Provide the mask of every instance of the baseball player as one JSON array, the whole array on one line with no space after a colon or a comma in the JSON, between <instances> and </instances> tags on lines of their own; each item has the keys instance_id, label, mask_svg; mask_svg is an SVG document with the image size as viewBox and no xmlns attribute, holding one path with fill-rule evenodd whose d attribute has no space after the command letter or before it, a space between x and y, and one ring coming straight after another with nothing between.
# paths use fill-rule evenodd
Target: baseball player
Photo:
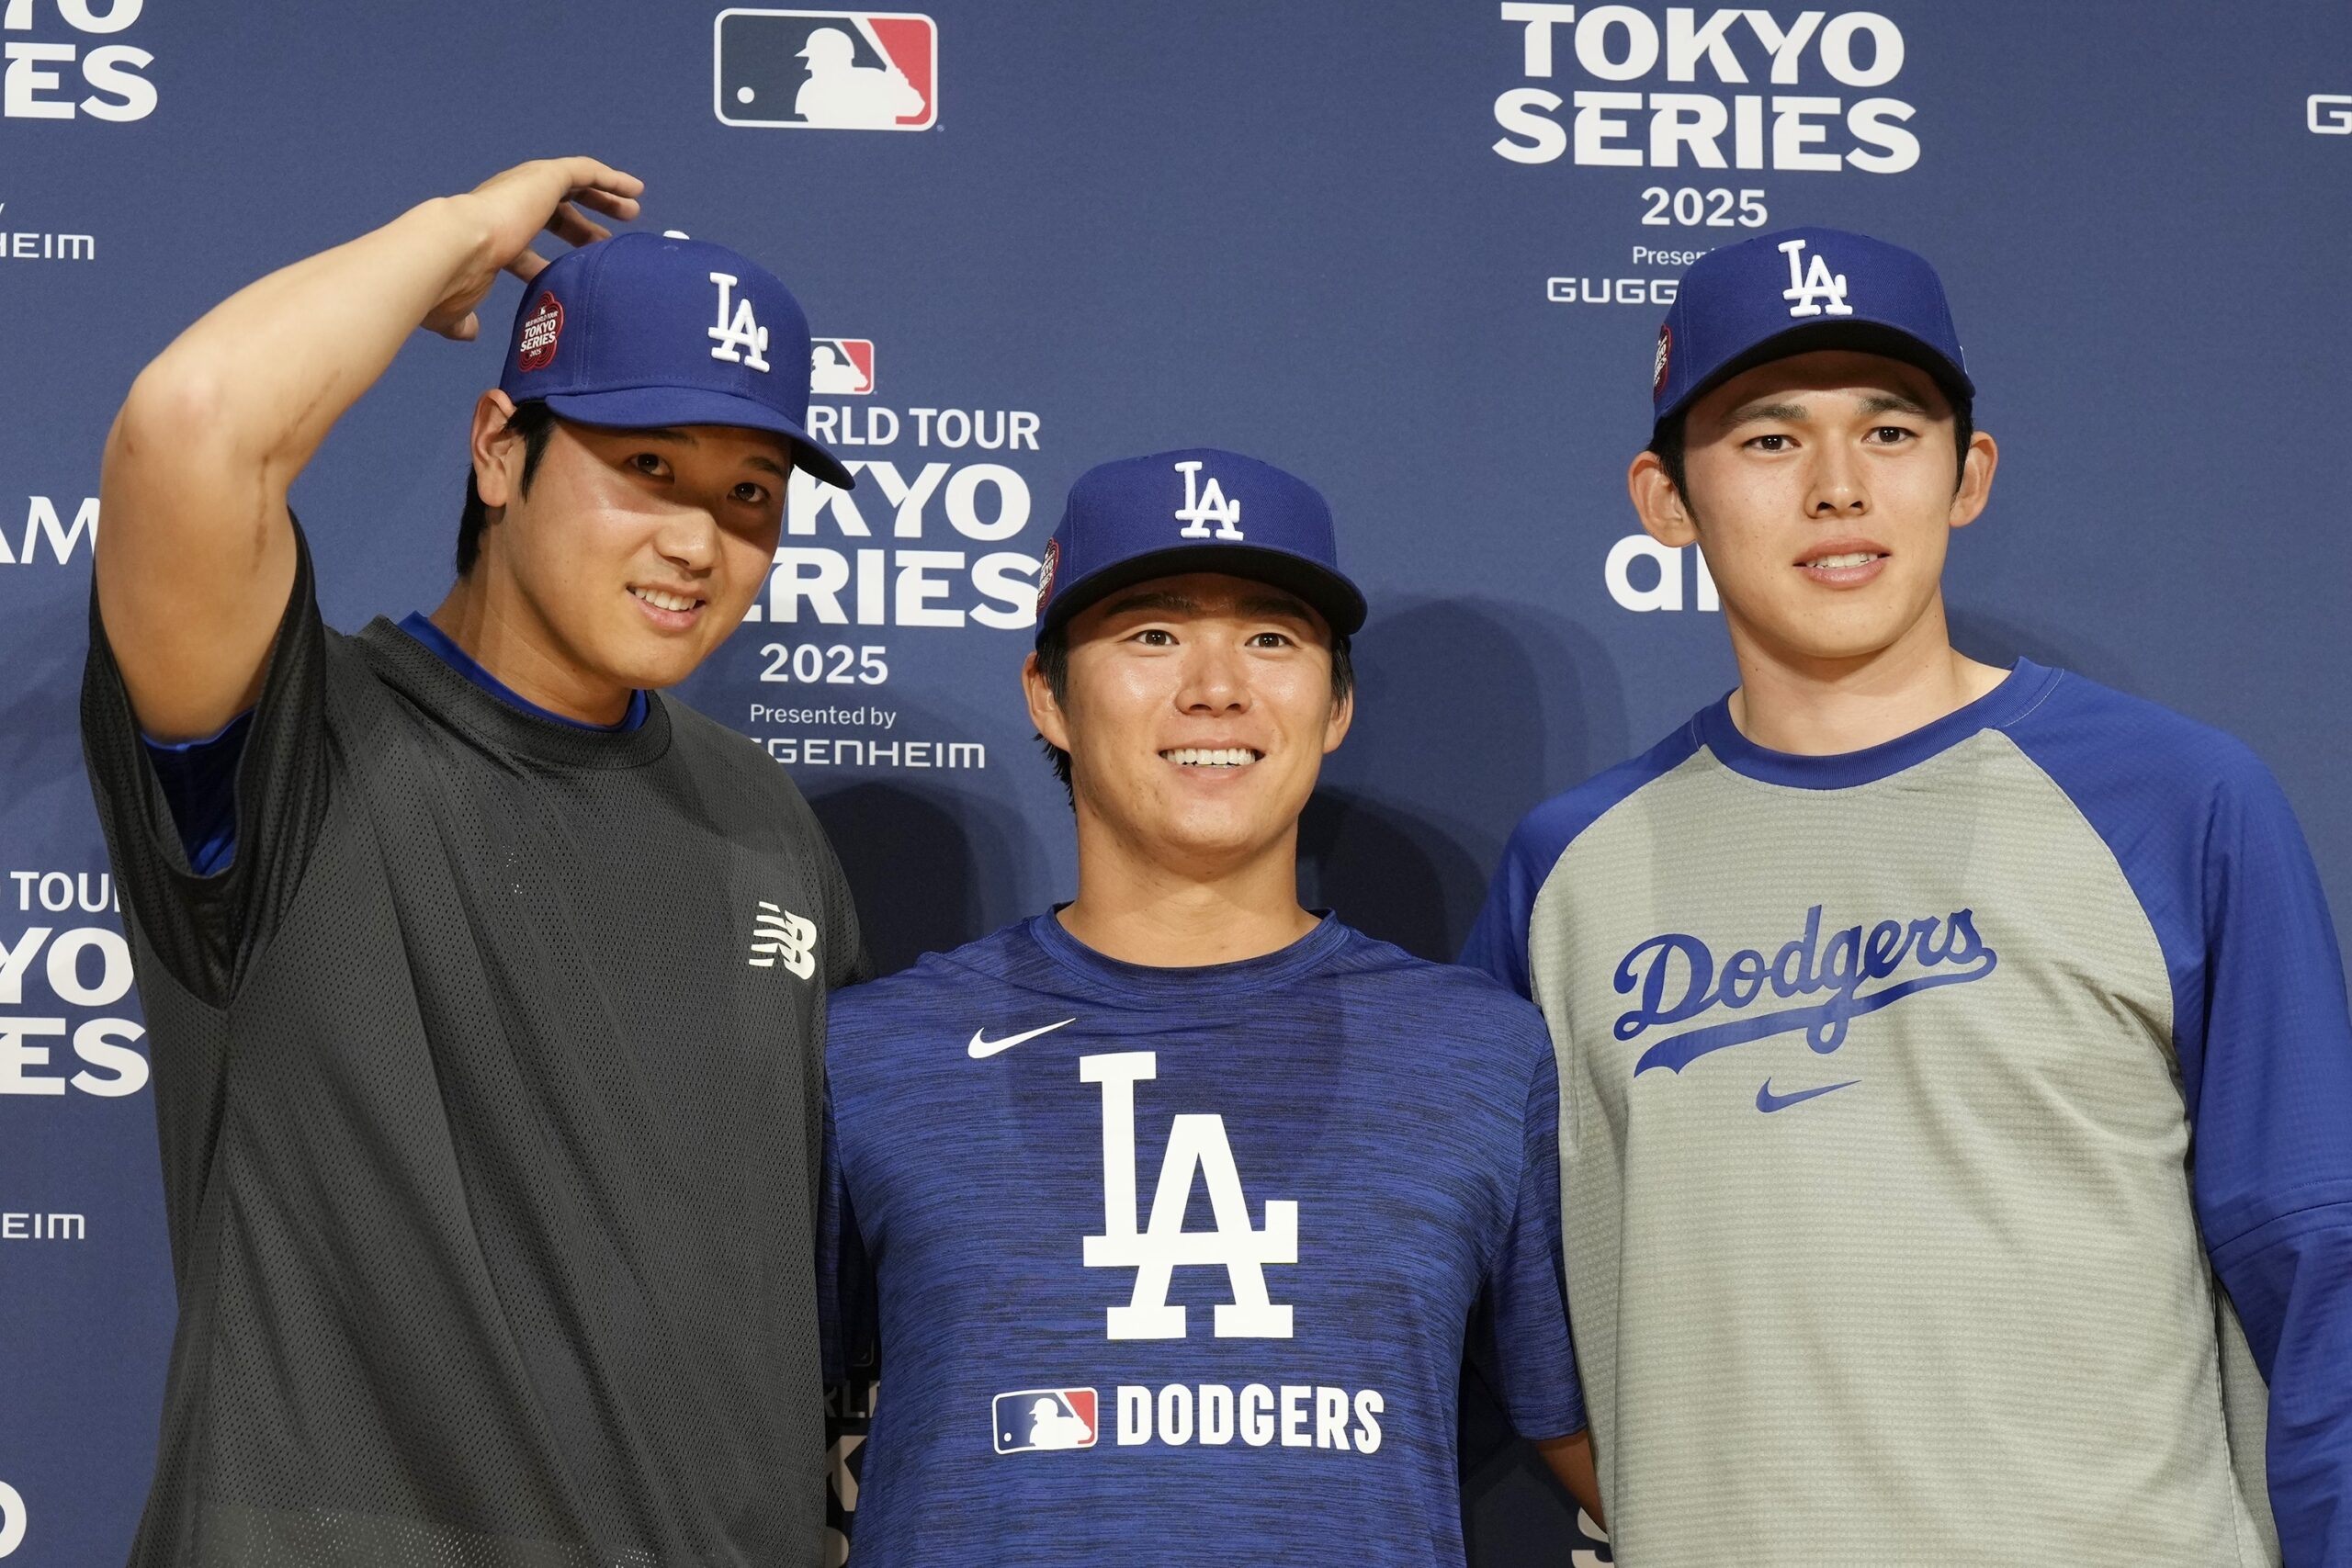
<instances>
[{"instance_id":1,"label":"baseball player","mask_svg":"<svg viewBox=\"0 0 2352 1568\"><path fill-rule=\"evenodd\" d=\"M1713 251L1690 267L1658 338L1652 440L1628 475L1634 509L1654 538L1703 549L1737 660L1739 685L1649 751L1536 808L1512 839L1464 957L1539 1002L1559 1056L1566 1275L1601 1486L1620 1560L1639 1564L2352 1564L2352 1040L2336 941L2309 854L2278 786L2242 744L2157 707L2029 660L1996 669L1952 648L1939 582L1951 533L1983 513L1996 466L1939 278L1920 256L1859 234L1800 228Z\"/></svg>"},{"instance_id":2,"label":"baseball player","mask_svg":"<svg viewBox=\"0 0 2352 1568\"><path fill-rule=\"evenodd\" d=\"M634 217L639 181L586 158L530 163L259 280L205 314L139 376L107 440L84 720L87 761L130 931L151 1042L178 1314L156 1472L131 1561L141 1566L817 1563L824 1498L813 1262L824 990L852 975L860 940L833 853L787 777L744 739L662 696L735 627L768 570L792 470L849 481L802 428L809 345L800 308L763 268L718 245L607 231L589 213ZM466 340L502 267L526 281L497 386L476 402L457 584L435 612L343 635L325 626L288 487L417 325ZM541 228L581 247L544 263L529 248Z\"/></svg>"},{"instance_id":3,"label":"baseball player","mask_svg":"<svg viewBox=\"0 0 2352 1568\"><path fill-rule=\"evenodd\" d=\"M1195 448L1106 464L1080 478L1046 556L1036 649L1023 671L1030 715L1071 793L1080 877L1074 901L838 998L827 1058L838 1344L856 1361L877 1328L885 1384L865 1451L854 1560L868 1568L992 1562L1419 1565L1462 1562L1454 1401L1466 1346L1520 1430L1589 1492L1556 1250L1555 1067L1537 1014L1481 976L1418 960L1297 903L1297 817L1352 716L1348 637L1364 619L1363 597L1340 570L1326 502L1293 475L1233 453Z\"/></svg>"}]
</instances>

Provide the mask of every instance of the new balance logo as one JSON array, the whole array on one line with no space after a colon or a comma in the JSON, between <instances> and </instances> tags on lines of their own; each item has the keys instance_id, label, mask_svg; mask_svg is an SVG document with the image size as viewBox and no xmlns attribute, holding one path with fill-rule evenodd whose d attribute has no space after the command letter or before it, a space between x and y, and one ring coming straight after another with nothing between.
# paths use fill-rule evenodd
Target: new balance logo
<instances>
[{"instance_id":1,"label":"new balance logo","mask_svg":"<svg viewBox=\"0 0 2352 1568\"><path fill-rule=\"evenodd\" d=\"M1208 478L1204 491L1198 485L1203 461L1195 459L1175 463L1174 468L1184 475L1185 503L1173 513L1174 519L1189 525L1179 532L1182 538L1214 538L1238 541L1245 537L1238 525L1242 514L1239 499L1228 500L1215 476ZM1214 523L1216 526L1213 535L1209 525Z\"/></svg>"},{"instance_id":2,"label":"new balance logo","mask_svg":"<svg viewBox=\"0 0 2352 1568\"><path fill-rule=\"evenodd\" d=\"M806 980L812 976L815 967L816 927L812 921L780 908L776 904L763 900L759 903L748 965L771 968L779 963L795 976Z\"/></svg>"},{"instance_id":3,"label":"new balance logo","mask_svg":"<svg viewBox=\"0 0 2352 1568\"><path fill-rule=\"evenodd\" d=\"M1852 309L1847 302L1847 278L1842 273L1831 275L1826 259L1817 254L1811 256L1809 269L1802 268L1801 256L1806 243L1802 238L1785 242L1776 247L1789 257L1790 288L1782 292L1782 299L1794 301L1788 314L1794 318L1853 314Z\"/></svg>"},{"instance_id":4,"label":"new balance logo","mask_svg":"<svg viewBox=\"0 0 2352 1568\"><path fill-rule=\"evenodd\" d=\"M714 271L707 276L718 289L717 323L707 330L707 335L718 344L710 351L713 358L743 365L764 373L771 367L763 355L769 340L769 331L757 322L749 297L736 301L732 292L739 280L734 276Z\"/></svg>"},{"instance_id":5,"label":"new balance logo","mask_svg":"<svg viewBox=\"0 0 2352 1568\"><path fill-rule=\"evenodd\" d=\"M1224 1267L1234 1301L1215 1307L1215 1333L1217 1337L1291 1338L1292 1306L1271 1303L1262 1266L1297 1262L1297 1202L1268 1200L1261 1229L1250 1226L1246 1198L1221 1115L1177 1114L1173 1119L1148 1224L1138 1230L1135 1085L1156 1077L1156 1052L1131 1052L1080 1057L1080 1079L1102 1085L1105 1234L1083 1237L1083 1266L1136 1269L1130 1303L1107 1308L1107 1337L1113 1340L1183 1338L1187 1331L1186 1308L1166 1300L1177 1267ZM1182 1227L1197 1169L1208 1190L1215 1229L1190 1233Z\"/></svg>"}]
</instances>

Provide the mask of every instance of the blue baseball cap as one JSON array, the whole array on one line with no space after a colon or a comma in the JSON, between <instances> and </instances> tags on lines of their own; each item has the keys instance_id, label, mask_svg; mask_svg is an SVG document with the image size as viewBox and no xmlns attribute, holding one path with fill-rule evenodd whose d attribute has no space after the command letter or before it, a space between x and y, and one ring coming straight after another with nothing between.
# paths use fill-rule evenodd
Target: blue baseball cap
<instances>
[{"instance_id":1,"label":"blue baseball cap","mask_svg":"<svg viewBox=\"0 0 2352 1568\"><path fill-rule=\"evenodd\" d=\"M854 479L805 429L811 343L805 314L778 277L738 253L716 243L636 231L576 248L554 259L524 289L499 387L517 402L537 399L561 418L622 429L710 423L774 432L792 440L795 465L841 489L854 488Z\"/></svg>"},{"instance_id":2,"label":"blue baseball cap","mask_svg":"<svg viewBox=\"0 0 2352 1568\"><path fill-rule=\"evenodd\" d=\"M1203 447L1174 450L1102 464L1082 474L1071 488L1063 515L1046 547L1038 592L1038 637L1112 592L1149 579L1194 572L1216 572L1263 581L1295 593L1318 611L1340 636L1356 632L1367 615L1363 594L1340 570L1331 513L1324 496L1302 479L1267 463L1225 450Z\"/></svg>"},{"instance_id":3,"label":"blue baseball cap","mask_svg":"<svg viewBox=\"0 0 2352 1568\"><path fill-rule=\"evenodd\" d=\"M1754 366L1817 348L1851 348L1907 361L1930 373L1950 395L1974 395L1942 285L1929 263L1913 252L1862 234L1824 228L1797 228L1766 234L1706 253L1687 270L1659 333L1654 371L1654 422L1662 423L1711 388Z\"/></svg>"}]
</instances>

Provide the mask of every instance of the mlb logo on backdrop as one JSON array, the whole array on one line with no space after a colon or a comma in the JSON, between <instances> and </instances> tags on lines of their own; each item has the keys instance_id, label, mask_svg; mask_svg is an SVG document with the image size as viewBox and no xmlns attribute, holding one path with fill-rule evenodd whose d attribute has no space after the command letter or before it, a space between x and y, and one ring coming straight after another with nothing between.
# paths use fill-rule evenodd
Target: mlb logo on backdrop
<instances>
[{"instance_id":1,"label":"mlb logo on backdrop","mask_svg":"<svg viewBox=\"0 0 2352 1568\"><path fill-rule=\"evenodd\" d=\"M815 337L811 339L810 394L866 395L874 391L875 349L872 340Z\"/></svg>"},{"instance_id":2,"label":"mlb logo on backdrop","mask_svg":"<svg viewBox=\"0 0 2352 1568\"><path fill-rule=\"evenodd\" d=\"M922 130L937 123L937 28L932 17L918 14L768 10L730 7L716 17L714 41L714 108L718 120L732 126L875 130Z\"/></svg>"},{"instance_id":3,"label":"mlb logo on backdrop","mask_svg":"<svg viewBox=\"0 0 2352 1568\"><path fill-rule=\"evenodd\" d=\"M1092 1388L1013 1390L994 1398L995 1452L1001 1455L1033 1451L1075 1450L1094 1447L1099 1431L1097 1393Z\"/></svg>"}]
</instances>

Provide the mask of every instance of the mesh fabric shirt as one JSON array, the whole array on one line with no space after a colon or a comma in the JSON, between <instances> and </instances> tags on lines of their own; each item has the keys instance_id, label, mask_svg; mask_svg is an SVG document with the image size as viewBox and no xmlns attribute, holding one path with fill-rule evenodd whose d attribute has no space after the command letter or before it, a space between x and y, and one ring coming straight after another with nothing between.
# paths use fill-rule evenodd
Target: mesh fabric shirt
<instances>
[{"instance_id":1,"label":"mesh fabric shirt","mask_svg":"<svg viewBox=\"0 0 2352 1568\"><path fill-rule=\"evenodd\" d=\"M864 1454L852 1560L865 1568L1268 1562L1352 1568L1461 1563L1456 1394L1466 1351L1523 1436L1552 1438L1582 1427L1559 1273L1553 1058L1535 1010L1479 975L1420 961L1328 919L1295 944L1258 959L1199 968L1139 967L1092 953L1046 914L841 997L828 1049L835 1288L842 1354L854 1362L878 1325L881 1387Z\"/></svg>"},{"instance_id":2,"label":"mesh fabric shirt","mask_svg":"<svg viewBox=\"0 0 2352 1568\"><path fill-rule=\"evenodd\" d=\"M385 620L346 637L322 625L306 548L236 767L234 859L216 875L194 874L95 612L83 709L86 756L121 895L147 1021L178 1308L153 1485L131 1557L136 1568L731 1568L818 1562L822 1522L822 1421L813 1276L825 991L857 965L855 919L830 847L788 778L739 735L657 695L635 729L595 732L518 711Z\"/></svg>"},{"instance_id":3,"label":"mesh fabric shirt","mask_svg":"<svg viewBox=\"0 0 2352 1568\"><path fill-rule=\"evenodd\" d=\"M2340 1568L2352 1562L2352 1032L2335 937L2310 855L2276 782L2240 743L2077 676L2021 662L1991 694L1905 737L1846 756L1788 756L1748 742L1719 701L1646 754L1536 809L1517 830L1465 956L1539 1002L1559 1055L1566 1273L1608 1523L1623 1562L1791 1568L2004 1562L2080 1568Z\"/></svg>"}]
</instances>

